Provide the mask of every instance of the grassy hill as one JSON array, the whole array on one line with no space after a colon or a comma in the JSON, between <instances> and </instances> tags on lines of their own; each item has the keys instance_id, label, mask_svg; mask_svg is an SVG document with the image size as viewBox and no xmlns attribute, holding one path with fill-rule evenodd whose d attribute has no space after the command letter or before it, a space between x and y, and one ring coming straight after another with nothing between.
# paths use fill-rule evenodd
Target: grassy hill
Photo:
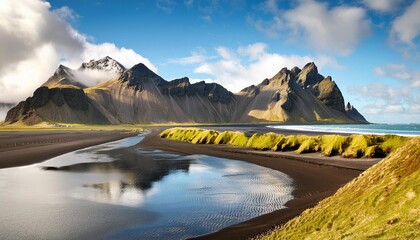
<instances>
[{"instance_id":1,"label":"grassy hill","mask_svg":"<svg viewBox=\"0 0 420 240\"><path fill-rule=\"evenodd\" d=\"M420 136L412 139L392 153L386 158L363 173L358 177L340 189L332 196L320 202L316 207L306 210L299 216L290 221L282 227L261 237L261 239L388 239L419 239L420 233Z\"/></svg>"}]
</instances>

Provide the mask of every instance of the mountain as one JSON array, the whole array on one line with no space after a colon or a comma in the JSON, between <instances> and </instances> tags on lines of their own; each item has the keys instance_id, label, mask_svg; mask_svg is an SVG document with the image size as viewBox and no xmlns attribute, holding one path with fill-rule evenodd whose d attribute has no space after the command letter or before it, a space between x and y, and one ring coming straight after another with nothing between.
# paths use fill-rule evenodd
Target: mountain
<instances>
[{"instance_id":1,"label":"mountain","mask_svg":"<svg viewBox=\"0 0 420 240\"><path fill-rule=\"evenodd\" d=\"M76 79L76 72L73 70L65 66L61 65L60 65L56 71L54 73L42 86L50 88L86 88L86 86L78 81Z\"/></svg>"},{"instance_id":2,"label":"mountain","mask_svg":"<svg viewBox=\"0 0 420 240\"><path fill-rule=\"evenodd\" d=\"M348 102L345 109L347 116L352 119L356 121L358 121L364 123L368 123L368 121L359 113L357 109Z\"/></svg>"},{"instance_id":3,"label":"mountain","mask_svg":"<svg viewBox=\"0 0 420 240\"><path fill-rule=\"evenodd\" d=\"M109 124L132 123L252 123L273 121L274 122L312 123L321 122L352 123L366 123L365 119L354 107L346 108L344 104L344 99L337 85L330 76L326 77L320 75L315 63L308 63L301 69L295 67L290 70L283 68L272 78L263 80L260 84L249 86L235 95L219 84L201 82L191 83L187 77L167 81L140 63L127 70L121 64L109 57L97 60L92 60L87 63L83 63L78 70L73 70L61 65L50 79L34 92L33 96L20 103L9 111L6 118L6 122L11 123L22 121L27 124L33 124L41 121L71 123L105 123ZM101 76L100 83L90 87L80 83L86 71L93 71L106 74ZM110 80L108 73L117 75Z\"/></svg>"},{"instance_id":4,"label":"mountain","mask_svg":"<svg viewBox=\"0 0 420 240\"><path fill-rule=\"evenodd\" d=\"M82 63L80 67L79 66L79 70L96 70L111 73L115 73L120 74L126 70L124 66L115 60L108 56L98 60L91 60L87 63Z\"/></svg>"}]
</instances>

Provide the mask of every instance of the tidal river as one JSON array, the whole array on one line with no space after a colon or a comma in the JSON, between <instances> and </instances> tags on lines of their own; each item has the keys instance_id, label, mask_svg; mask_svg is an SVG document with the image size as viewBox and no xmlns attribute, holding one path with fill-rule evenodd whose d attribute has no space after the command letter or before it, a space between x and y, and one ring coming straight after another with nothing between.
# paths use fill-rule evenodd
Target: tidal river
<instances>
[{"instance_id":1,"label":"tidal river","mask_svg":"<svg viewBox=\"0 0 420 240\"><path fill-rule=\"evenodd\" d=\"M68 153L34 165L4 169L0 169L0 239L181 239L213 232L228 226L284 207L285 203L292 199L292 179L280 172L248 163L202 155L191 155L185 156L165 153L151 149L141 149L133 147L145 137L144 133L137 136Z\"/></svg>"}]
</instances>

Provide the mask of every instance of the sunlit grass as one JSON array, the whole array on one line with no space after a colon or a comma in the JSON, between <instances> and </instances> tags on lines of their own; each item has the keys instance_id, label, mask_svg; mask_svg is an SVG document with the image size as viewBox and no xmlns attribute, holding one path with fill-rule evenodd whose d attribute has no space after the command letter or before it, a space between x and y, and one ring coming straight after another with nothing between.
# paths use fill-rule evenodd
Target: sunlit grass
<instances>
[{"instance_id":1,"label":"sunlit grass","mask_svg":"<svg viewBox=\"0 0 420 240\"><path fill-rule=\"evenodd\" d=\"M287 151L294 151L299 154L304 153L321 153L327 156L339 155L349 158L359 158L363 157L367 158L380 157L384 157L404 143L409 138L405 137L390 135L381 136L375 135L353 135L349 136L333 135L314 136L296 135L285 136L280 134L271 133L259 134L254 134L248 138L244 132L239 132L227 131L219 132L215 130L210 130L195 128L184 128L178 127L164 130L161 134L161 137L176 140L189 142L195 144L224 144L243 147L249 147L258 150Z\"/></svg>"}]
</instances>

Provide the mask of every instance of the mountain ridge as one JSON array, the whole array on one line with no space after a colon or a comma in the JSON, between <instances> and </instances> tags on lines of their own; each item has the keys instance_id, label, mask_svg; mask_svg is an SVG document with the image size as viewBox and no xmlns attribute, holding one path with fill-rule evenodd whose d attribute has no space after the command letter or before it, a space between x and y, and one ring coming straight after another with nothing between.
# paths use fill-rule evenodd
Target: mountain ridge
<instances>
[{"instance_id":1,"label":"mountain ridge","mask_svg":"<svg viewBox=\"0 0 420 240\"><path fill-rule=\"evenodd\" d=\"M352 106L347 108L344 104L344 99L337 85L330 76L326 77L322 76L313 62L306 64L302 69L295 67L291 69L283 68L270 79L264 79L259 85L252 85L235 94L218 84L201 82L190 83L188 76L168 81L155 73L142 63L137 64L128 69L108 56L97 61L93 60L87 63L83 63L78 70L73 70L64 66L60 65L56 72L42 86L35 91L33 96L13 107L6 116L6 123L13 123L21 121L28 124L44 121L52 122L102 124L141 123L241 123L276 122L315 123L324 122L347 123L367 123L363 116ZM98 84L88 87L79 81L77 71L84 71L88 69L101 72L119 72L117 76Z\"/></svg>"}]
</instances>

